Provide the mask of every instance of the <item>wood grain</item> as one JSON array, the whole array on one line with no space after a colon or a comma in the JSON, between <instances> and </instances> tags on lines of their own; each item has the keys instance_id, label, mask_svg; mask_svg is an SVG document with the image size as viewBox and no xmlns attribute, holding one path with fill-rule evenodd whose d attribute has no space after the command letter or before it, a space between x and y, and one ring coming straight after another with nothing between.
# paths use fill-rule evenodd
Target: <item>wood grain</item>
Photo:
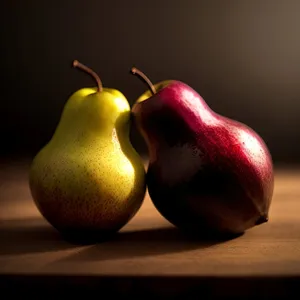
<instances>
[{"instance_id":1,"label":"wood grain","mask_svg":"<svg viewBox=\"0 0 300 300\"><path fill-rule=\"evenodd\" d=\"M220 293L216 288L216 284L236 287L230 290L226 288L222 295L252 295L261 286L260 293L283 295L290 293L295 283L299 284L300 272L300 170L276 169L275 188L269 222L251 229L241 236L231 240L210 242L187 238L164 219L154 208L148 195L140 211L121 231L113 240L93 245L80 246L67 242L43 219L33 203L28 187L27 176L28 163L2 164L0 174L0 273L3 286L8 287L17 282L24 287L30 286L30 282L40 282L42 277L60 278L59 285L63 279L80 278L83 285L84 278L90 278L89 285L97 279L102 278L105 282L108 278L123 279L122 283L115 281L126 291L132 287L132 281L125 281L135 277L136 291L142 286L150 291L163 291L167 295L179 289L186 291L187 286L193 289L197 286L206 286L206 292L214 295ZM161 278L156 283L154 278ZM111 286L106 282L105 287ZM255 282L255 288L251 285ZM147 285L151 280L151 285Z\"/></svg>"}]
</instances>

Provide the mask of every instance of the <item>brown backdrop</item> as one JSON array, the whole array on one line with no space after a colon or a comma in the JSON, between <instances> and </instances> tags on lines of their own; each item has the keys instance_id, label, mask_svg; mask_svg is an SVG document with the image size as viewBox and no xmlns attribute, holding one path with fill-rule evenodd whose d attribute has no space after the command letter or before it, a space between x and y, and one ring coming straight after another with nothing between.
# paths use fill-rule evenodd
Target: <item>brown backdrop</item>
<instances>
[{"instance_id":1,"label":"brown backdrop","mask_svg":"<svg viewBox=\"0 0 300 300\"><path fill-rule=\"evenodd\" d=\"M1 105L0 116L1 156L11 154L32 155L50 138L57 123L63 106L69 95L77 89L94 84L89 77L71 68L71 61L76 58L92 67L101 75L104 85L122 90L131 103L146 88L138 79L129 74L130 67L134 65L143 70L154 82L169 78L180 79L195 88L217 112L246 123L252 127L264 138L272 153L275 162L300 162L300 128L299 124L300 102L300 0L263 0L241 1L205 0L142 1L138 0L124 1L36 1L5 1L1 2L0 28L1 32ZM131 140L142 154L145 150L145 144L134 129Z\"/></svg>"}]
</instances>

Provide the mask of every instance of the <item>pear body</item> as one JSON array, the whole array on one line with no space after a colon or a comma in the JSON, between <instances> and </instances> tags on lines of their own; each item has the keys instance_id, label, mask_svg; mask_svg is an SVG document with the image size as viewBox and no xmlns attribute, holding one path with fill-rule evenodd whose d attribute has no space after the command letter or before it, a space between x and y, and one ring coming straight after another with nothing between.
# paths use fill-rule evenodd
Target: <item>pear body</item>
<instances>
[{"instance_id":1,"label":"pear body","mask_svg":"<svg viewBox=\"0 0 300 300\"><path fill-rule=\"evenodd\" d=\"M64 108L60 121L52 138L49 142L33 159L29 175L29 183L32 196L40 212L50 224L64 234L77 235L85 235L94 234L99 237L116 232L124 226L136 213L142 204L146 188L145 181L145 171L143 163L129 140L130 108L126 99L120 92L110 89L104 89L101 93L97 93L96 89L80 89L69 98Z\"/></svg>"},{"instance_id":2,"label":"pear body","mask_svg":"<svg viewBox=\"0 0 300 300\"><path fill-rule=\"evenodd\" d=\"M274 180L272 159L269 150L260 136L246 125L220 115L212 111L201 96L189 86L179 81L172 81L167 84L154 95L147 98L144 94L137 100L132 109L136 125L147 143L149 151L149 163L146 177L149 194L155 206L164 217L176 226L185 230L193 232L224 234L239 234L250 228L267 221L269 216L269 210L273 194Z\"/></svg>"}]
</instances>

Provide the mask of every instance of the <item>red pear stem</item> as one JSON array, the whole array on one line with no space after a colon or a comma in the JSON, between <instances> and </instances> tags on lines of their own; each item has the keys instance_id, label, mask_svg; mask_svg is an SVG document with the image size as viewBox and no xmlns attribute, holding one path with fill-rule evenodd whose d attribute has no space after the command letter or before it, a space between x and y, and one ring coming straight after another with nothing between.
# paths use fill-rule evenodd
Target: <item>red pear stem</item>
<instances>
[{"instance_id":1,"label":"red pear stem","mask_svg":"<svg viewBox=\"0 0 300 300\"><path fill-rule=\"evenodd\" d=\"M73 67L76 67L89 74L94 78L97 83L99 93L103 91L103 86L99 76L98 75L98 74L88 67L81 63L77 60L74 60L73 63Z\"/></svg>"},{"instance_id":2,"label":"red pear stem","mask_svg":"<svg viewBox=\"0 0 300 300\"><path fill-rule=\"evenodd\" d=\"M137 69L138 68L133 67L132 69L131 67L131 73L135 75L137 74L148 86L150 89L153 95L156 93L156 90L154 86L150 80L144 73Z\"/></svg>"}]
</instances>

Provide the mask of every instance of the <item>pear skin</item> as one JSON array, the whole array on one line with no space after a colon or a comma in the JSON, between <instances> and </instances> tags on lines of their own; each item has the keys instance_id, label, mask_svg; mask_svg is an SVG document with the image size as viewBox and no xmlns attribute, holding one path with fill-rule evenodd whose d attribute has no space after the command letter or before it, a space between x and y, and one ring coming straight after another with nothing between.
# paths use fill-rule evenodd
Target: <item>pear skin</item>
<instances>
[{"instance_id":1,"label":"pear skin","mask_svg":"<svg viewBox=\"0 0 300 300\"><path fill-rule=\"evenodd\" d=\"M92 236L100 239L118 231L129 222L139 209L142 204L146 192L145 173L144 164L132 145L129 138L129 134L131 114L128 101L120 91L113 89L99 88L84 88L77 91L70 97L65 105L61 118L52 138L49 142L33 159L29 175L29 184L32 196L37 207L45 219L60 232L69 236Z\"/></svg>"},{"instance_id":2,"label":"pear skin","mask_svg":"<svg viewBox=\"0 0 300 300\"><path fill-rule=\"evenodd\" d=\"M268 222L274 189L274 171L271 153L263 139L251 128L245 124L221 115L211 109L206 102L193 88L178 80L173 80L166 83L154 85L150 82L150 90L141 95L132 107L133 119L148 147L149 159L146 178L149 195L154 205L163 217L171 223L186 232L208 237L218 236L222 237L237 236L254 227ZM149 79L142 73L134 68L134 72L149 83Z\"/></svg>"}]
</instances>

